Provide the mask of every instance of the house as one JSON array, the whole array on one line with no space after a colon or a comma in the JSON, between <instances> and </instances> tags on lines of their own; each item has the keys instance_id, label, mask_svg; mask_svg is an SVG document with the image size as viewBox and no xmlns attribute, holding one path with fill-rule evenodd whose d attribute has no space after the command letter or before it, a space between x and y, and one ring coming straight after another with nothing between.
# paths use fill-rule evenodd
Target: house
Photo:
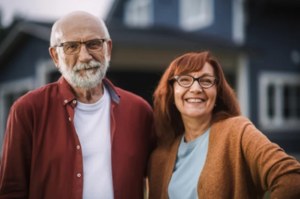
<instances>
[{"instance_id":1,"label":"house","mask_svg":"<svg viewBox=\"0 0 300 199\"><path fill-rule=\"evenodd\" d=\"M229 1L217 0L115 0L106 20L113 42L113 51L111 65L107 74L115 84L141 95L151 103L152 93L161 75L171 60L185 52L193 51L210 50L218 57L230 83L235 89L241 105L243 114L251 118L254 124L272 140L280 145L289 153L294 155L300 154L300 87L300 39L296 37L300 32L300 27L297 27L300 15L297 11L300 7L300 3L292 1L266 0L262 2L255 0L233 0ZM49 38L51 25L32 21L21 21L11 27L10 31L0 44L0 108L0 136L3 136L6 117L12 102L20 95L34 88L55 80L59 76L48 54Z\"/></svg>"},{"instance_id":2,"label":"house","mask_svg":"<svg viewBox=\"0 0 300 199\"><path fill-rule=\"evenodd\" d=\"M300 150L299 140L300 136L300 40L299 36L300 32L300 28L297 24L300 19L299 8L300 10L300 2L290 0L286 1L271 0L267 0L263 2L257 0L248 2L248 20L246 28L246 45L256 48L256 52L249 59L249 86L250 97L249 106L251 109L250 117L265 134L289 152L299 154Z\"/></svg>"}]
</instances>

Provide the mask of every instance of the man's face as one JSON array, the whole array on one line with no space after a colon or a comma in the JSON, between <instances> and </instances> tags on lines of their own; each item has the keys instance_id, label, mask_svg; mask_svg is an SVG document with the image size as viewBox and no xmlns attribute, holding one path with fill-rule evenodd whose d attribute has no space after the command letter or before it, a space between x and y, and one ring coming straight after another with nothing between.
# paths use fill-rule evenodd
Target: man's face
<instances>
[{"instance_id":1,"label":"man's face","mask_svg":"<svg viewBox=\"0 0 300 199\"><path fill-rule=\"evenodd\" d=\"M57 67L63 76L73 87L77 87L87 89L93 88L100 84L105 75L109 65L112 43L106 31L106 27L93 18L93 17L81 15L81 16L76 17L76 23L74 23L73 19L69 18L59 24L54 33L57 39L57 46L50 48L50 53Z\"/></svg>"},{"instance_id":2,"label":"man's face","mask_svg":"<svg viewBox=\"0 0 300 199\"><path fill-rule=\"evenodd\" d=\"M105 53L103 57L98 59L98 60L93 58L89 59L85 62L79 61L75 62L77 55L67 55L67 56L63 54L62 50L61 49L59 53L58 51L58 60L59 70L63 76L72 86L87 89L96 87L102 81L106 74L107 70L109 66L109 58ZM71 64L75 63L75 65ZM84 52L87 53L89 52ZM87 56L89 55L84 55Z\"/></svg>"}]
</instances>

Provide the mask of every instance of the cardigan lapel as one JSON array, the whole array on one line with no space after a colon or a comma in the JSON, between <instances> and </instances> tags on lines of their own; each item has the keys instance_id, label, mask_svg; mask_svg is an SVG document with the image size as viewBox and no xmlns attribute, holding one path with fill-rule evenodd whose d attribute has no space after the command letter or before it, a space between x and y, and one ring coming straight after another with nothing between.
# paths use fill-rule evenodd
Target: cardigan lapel
<instances>
[{"instance_id":1,"label":"cardigan lapel","mask_svg":"<svg viewBox=\"0 0 300 199\"><path fill-rule=\"evenodd\" d=\"M216 143L215 140L217 139L218 133L221 130L217 130L218 126L217 123L216 123L211 126L210 131L209 139L208 144L208 149L206 159L202 170L198 180L198 184L197 185L199 198L205 198L205 195L203 190L205 190L205 188L203 186L206 179L209 179L208 175L210 175L212 174L211 169L216 165L213 165L213 160L218 157L216 157L213 155L211 154L215 154L215 149L219 147L214 143ZM201 190L203 191L200 191Z\"/></svg>"},{"instance_id":2,"label":"cardigan lapel","mask_svg":"<svg viewBox=\"0 0 300 199\"><path fill-rule=\"evenodd\" d=\"M181 138L181 136L177 137L174 142L171 146L168 154L170 154L167 158L166 163L165 172L164 172L162 188L163 192L161 196L162 199L164 199L168 198L168 186L171 179L171 177L173 173L173 171L175 164L177 156L177 154Z\"/></svg>"}]
</instances>

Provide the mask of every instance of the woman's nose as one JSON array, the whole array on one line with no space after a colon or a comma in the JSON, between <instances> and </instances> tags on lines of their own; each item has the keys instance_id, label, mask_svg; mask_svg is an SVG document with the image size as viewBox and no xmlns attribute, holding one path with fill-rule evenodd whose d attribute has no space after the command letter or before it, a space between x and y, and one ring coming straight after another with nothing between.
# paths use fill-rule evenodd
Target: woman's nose
<instances>
[{"instance_id":1,"label":"woman's nose","mask_svg":"<svg viewBox=\"0 0 300 199\"><path fill-rule=\"evenodd\" d=\"M200 84L199 81L195 80L191 86L190 89L190 91L198 91L202 92L203 90L203 89Z\"/></svg>"}]
</instances>

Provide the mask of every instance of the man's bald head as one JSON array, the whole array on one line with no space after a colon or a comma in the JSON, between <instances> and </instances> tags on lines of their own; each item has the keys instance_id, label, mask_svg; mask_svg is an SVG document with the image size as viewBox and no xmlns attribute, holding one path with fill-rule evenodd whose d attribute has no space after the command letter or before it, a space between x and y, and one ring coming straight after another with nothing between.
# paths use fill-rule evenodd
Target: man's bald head
<instances>
[{"instance_id":1,"label":"man's bald head","mask_svg":"<svg viewBox=\"0 0 300 199\"><path fill-rule=\"evenodd\" d=\"M109 33L105 24L104 21L97 17L89 13L82 11L74 11L67 15L56 21L52 27L50 42L50 46L54 46L59 44L60 43L67 37L80 37L81 32L87 32L89 31L93 33L100 34L97 36L103 37L108 39L110 38Z\"/></svg>"}]
</instances>

